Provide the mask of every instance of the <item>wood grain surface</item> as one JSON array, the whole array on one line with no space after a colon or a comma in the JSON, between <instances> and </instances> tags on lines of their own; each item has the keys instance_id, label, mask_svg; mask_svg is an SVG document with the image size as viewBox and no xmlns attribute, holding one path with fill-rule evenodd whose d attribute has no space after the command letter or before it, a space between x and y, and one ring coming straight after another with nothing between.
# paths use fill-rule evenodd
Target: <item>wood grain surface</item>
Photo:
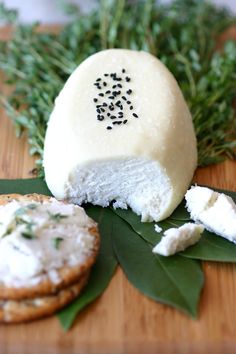
<instances>
[{"instance_id":1,"label":"wood grain surface","mask_svg":"<svg viewBox=\"0 0 236 354\"><path fill-rule=\"evenodd\" d=\"M55 317L21 325L0 325L0 354L47 354L52 353L65 354L123 354L130 353L141 354L164 353L199 354L210 353L219 354L236 353L236 265L209 263L203 264L205 276L205 285L201 298L199 309L199 316L197 320L193 320L181 313L167 306L159 304L145 297L130 285L119 268L111 282L109 287L99 299L80 314L73 328L68 333L64 333ZM30 177L30 171L34 166L34 159L28 155L27 136L16 139L11 121L5 115L1 108L0 115L0 178L19 178ZM226 163L198 170L195 176L196 181L210 186L224 188L236 191L236 162L228 161ZM2 31L1 36L5 36L6 33ZM0 86L1 92L4 87Z\"/></svg>"}]
</instances>

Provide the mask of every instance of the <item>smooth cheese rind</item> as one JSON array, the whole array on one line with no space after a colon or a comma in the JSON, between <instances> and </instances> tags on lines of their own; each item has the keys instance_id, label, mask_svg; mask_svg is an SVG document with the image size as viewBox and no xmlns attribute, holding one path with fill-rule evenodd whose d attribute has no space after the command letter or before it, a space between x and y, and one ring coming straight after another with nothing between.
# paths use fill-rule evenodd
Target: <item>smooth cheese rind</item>
<instances>
[{"instance_id":1,"label":"smooth cheese rind","mask_svg":"<svg viewBox=\"0 0 236 354\"><path fill-rule=\"evenodd\" d=\"M153 252L165 256L169 256L173 255L178 252L183 251L188 247L195 244L200 240L202 232L204 231L204 226L191 223L186 223L178 228L171 228L165 231L164 235L159 243L153 248Z\"/></svg>"},{"instance_id":2,"label":"smooth cheese rind","mask_svg":"<svg viewBox=\"0 0 236 354\"><path fill-rule=\"evenodd\" d=\"M197 186L192 186L190 190L188 190L185 196L186 202L186 206L189 212L191 217L194 221L202 223L208 231L212 232L227 239L232 242L236 243L236 205L232 198L222 193L215 192L209 188Z\"/></svg>"},{"instance_id":3,"label":"smooth cheese rind","mask_svg":"<svg viewBox=\"0 0 236 354\"><path fill-rule=\"evenodd\" d=\"M177 83L173 76L163 64L156 58L148 53L121 49L112 49L103 51L91 56L80 65L69 78L56 100L54 109L50 117L45 140L44 155L44 164L46 181L53 194L59 199L70 198L70 193L73 189L73 185L69 183L75 180L83 168L92 168L95 163L108 163L115 160L122 164L125 159L143 159L147 161L157 161L166 180L169 184L169 202L156 221L169 215L181 200L192 178L197 161L196 141L191 116ZM132 95L130 95L134 109L140 118L132 118L128 105L123 105L123 114L129 118L127 124L120 125L109 131L105 129L110 121L106 119L101 122L97 120L96 108L92 98L97 97L97 92L94 82L105 73L121 72L124 67L131 80L127 87L132 88Z\"/></svg>"}]
</instances>

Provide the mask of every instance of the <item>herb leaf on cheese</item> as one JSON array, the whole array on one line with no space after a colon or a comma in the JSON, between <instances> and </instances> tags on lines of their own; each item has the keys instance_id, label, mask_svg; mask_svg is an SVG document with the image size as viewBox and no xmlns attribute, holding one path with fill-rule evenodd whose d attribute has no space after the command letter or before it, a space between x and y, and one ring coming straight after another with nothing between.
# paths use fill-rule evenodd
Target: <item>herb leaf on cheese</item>
<instances>
[{"instance_id":1,"label":"herb leaf on cheese","mask_svg":"<svg viewBox=\"0 0 236 354\"><path fill-rule=\"evenodd\" d=\"M29 231L24 231L26 232L21 232L21 236L26 239L33 240L31 239L36 239L37 237L34 233Z\"/></svg>"},{"instance_id":2,"label":"herb leaf on cheese","mask_svg":"<svg viewBox=\"0 0 236 354\"><path fill-rule=\"evenodd\" d=\"M62 241L65 240L61 237L55 237L57 238L53 238L52 240L54 248L58 250Z\"/></svg>"},{"instance_id":3,"label":"herb leaf on cheese","mask_svg":"<svg viewBox=\"0 0 236 354\"><path fill-rule=\"evenodd\" d=\"M6 231L2 236L3 237L5 237L9 235L14 231L14 227L12 225L8 227Z\"/></svg>"},{"instance_id":4,"label":"herb leaf on cheese","mask_svg":"<svg viewBox=\"0 0 236 354\"><path fill-rule=\"evenodd\" d=\"M56 222L60 222L63 218L64 219L68 217L68 215L64 215L60 213L53 214L53 213L48 212L49 216L50 219Z\"/></svg>"}]
</instances>

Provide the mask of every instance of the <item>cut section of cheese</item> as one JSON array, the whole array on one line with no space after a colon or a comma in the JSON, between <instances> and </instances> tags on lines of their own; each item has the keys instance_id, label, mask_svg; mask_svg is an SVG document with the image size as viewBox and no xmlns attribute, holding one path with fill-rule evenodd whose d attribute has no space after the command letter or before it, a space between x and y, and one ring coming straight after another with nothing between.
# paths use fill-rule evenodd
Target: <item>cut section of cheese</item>
<instances>
[{"instance_id":1,"label":"cut section of cheese","mask_svg":"<svg viewBox=\"0 0 236 354\"><path fill-rule=\"evenodd\" d=\"M191 223L186 223L178 228L171 228L165 231L164 236L158 244L153 248L153 252L165 256L169 256L173 255L178 252L183 251L188 247L198 242L201 237L201 235L204 230L204 226Z\"/></svg>"},{"instance_id":2,"label":"cut section of cheese","mask_svg":"<svg viewBox=\"0 0 236 354\"><path fill-rule=\"evenodd\" d=\"M186 207L190 213L191 217L194 221L199 222L203 224L207 230L225 238L232 242L236 243L236 205L232 198L222 193L215 192L209 188L197 186L193 186L190 190L188 190L185 196L186 202Z\"/></svg>"},{"instance_id":3,"label":"cut section of cheese","mask_svg":"<svg viewBox=\"0 0 236 354\"><path fill-rule=\"evenodd\" d=\"M46 181L51 192L59 199L66 199L79 204L88 202L98 205L107 206L114 201L114 207L124 208L131 207L133 211L142 216L142 221L161 220L169 216L182 199L191 181L197 161L196 139L190 114L178 84L166 67L156 58L148 53L121 49L112 49L103 51L91 56L80 65L69 78L56 100L54 109L50 117L46 134L44 153L44 164Z\"/></svg>"}]
</instances>

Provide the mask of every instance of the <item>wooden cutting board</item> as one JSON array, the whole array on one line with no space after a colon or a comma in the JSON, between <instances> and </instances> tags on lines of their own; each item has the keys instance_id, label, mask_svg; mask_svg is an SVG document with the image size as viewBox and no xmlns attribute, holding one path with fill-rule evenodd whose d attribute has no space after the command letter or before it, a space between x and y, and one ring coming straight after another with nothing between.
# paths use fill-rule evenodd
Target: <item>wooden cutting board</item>
<instances>
[{"instance_id":1,"label":"wooden cutting board","mask_svg":"<svg viewBox=\"0 0 236 354\"><path fill-rule=\"evenodd\" d=\"M220 354L236 353L236 265L208 262L203 265L205 276L205 284L200 303L198 320L193 320L178 311L155 302L145 297L129 284L121 270L117 271L105 293L95 302L80 314L73 328L67 333L63 332L56 317L46 319L27 324L15 325L0 325L0 354L52 354L56 353L65 354L124 354L129 353L142 354L163 353L200 354L209 353ZM0 110L0 178L20 178L31 177L30 172L34 165L34 159L28 155L27 139L24 135L21 139L16 139L13 126L2 110ZM228 161L222 164L198 170L195 177L196 181L210 186L228 189L236 191L236 162ZM4 36L7 32L1 31L0 35Z\"/></svg>"}]
</instances>

